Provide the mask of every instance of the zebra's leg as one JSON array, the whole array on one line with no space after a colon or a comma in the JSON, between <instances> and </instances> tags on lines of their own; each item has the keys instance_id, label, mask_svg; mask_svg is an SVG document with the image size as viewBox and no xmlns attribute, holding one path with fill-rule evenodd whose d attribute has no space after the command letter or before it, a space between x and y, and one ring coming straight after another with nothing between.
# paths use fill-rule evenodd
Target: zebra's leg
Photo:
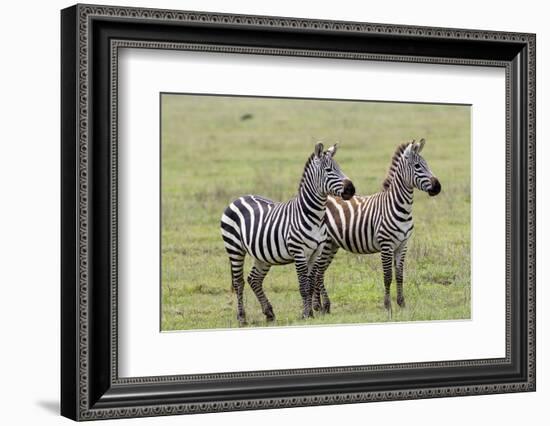
<instances>
[{"instance_id":1,"label":"zebra's leg","mask_svg":"<svg viewBox=\"0 0 550 426\"><path fill-rule=\"evenodd\" d=\"M331 303L326 289L324 283L324 275L331 263L339 247L330 239L326 241L326 242L322 252L315 265L314 284L313 300L312 302L314 310L321 310L321 313L330 313L330 309Z\"/></svg>"},{"instance_id":2,"label":"zebra's leg","mask_svg":"<svg viewBox=\"0 0 550 426\"><path fill-rule=\"evenodd\" d=\"M405 256L407 251L407 247L406 242L403 242L401 246L394 252L394 263L396 279L397 289L397 302L400 307L405 307L405 300L403 292L403 273Z\"/></svg>"},{"instance_id":3,"label":"zebra's leg","mask_svg":"<svg viewBox=\"0 0 550 426\"><path fill-rule=\"evenodd\" d=\"M295 256L295 265L298 278L299 286L299 290L302 297L303 303L303 318L305 319L313 317L312 302L311 279L310 272L308 264L308 260L302 255L298 256Z\"/></svg>"},{"instance_id":4,"label":"zebra's leg","mask_svg":"<svg viewBox=\"0 0 550 426\"><path fill-rule=\"evenodd\" d=\"M232 276L232 286L237 296L237 320L239 321L239 325L242 326L246 325L246 317L244 307L243 297L244 291L244 281L243 272L244 260L244 256L241 257L233 256L230 259L231 270Z\"/></svg>"},{"instance_id":5,"label":"zebra's leg","mask_svg":"<svg viewBox=\"0 0 550 426\"><path fill-rule=\"evenodd\" d=\"M319 280L323 280L320 272L318 263L320 259L315 263L310 278L311 286L310 290L312 293L312 309L315 311L319 311L321 308L321 293L319 285Z\"/></svg>"},{"instance_id":6,"label":"zebra's leg","mask_svg":"<svg viewBox=\"0 0 550 426\"><path fill-rule=\"evenodd\" d=\"M320 288L321 287L322 306L321 313L325 314L329 314L330 312L331 307L331 303L325 286L323 281L322 280ZM322 279L324 280L324 274Z\"/></svg>"},{"instance_id":7,"label":"zebra's leg","mask_svg":"<svg viewBox=\"0 0 550 426\"><path fill-rule=\"evenodd\" d=\"M381 254L382 265L383 269L384 281L385 292L384 297L384 306L386 310L391 310L391 306L390 289L392 278L392 271L393 255L392 251L390 247L382 247Z\"/></svg>"},{"instance_id":8,"label":"zebra's leg","mask_svg":"<svg viewBox=\"0 0 550 426\"><path fill-rule=\"evenodd\" d=\"M315 287L317 272L319 267L318 262L320 259L326 243L323 243L318 246L317 250L312 253L311 254L308 261L309 281L309 291L312 302L312 309L319 310L320 302L320 297L319 292L315 292ZM318 305L315 307L313 306Z\"/></svg>"},{"instance_id":9,"label":"zebra's leg","mask_svg":"<svg viewBox=\"0 0 550 426\"><path fill-rule=\"evenodd\" d=\"M256 261L249 275L247 280L255 294L260 304L267 321L275 321L275 315L272 306L268 299L263 290L263 281L265 277L270 269L270 265L262 262Z\"/></svg>"}]
</instances>

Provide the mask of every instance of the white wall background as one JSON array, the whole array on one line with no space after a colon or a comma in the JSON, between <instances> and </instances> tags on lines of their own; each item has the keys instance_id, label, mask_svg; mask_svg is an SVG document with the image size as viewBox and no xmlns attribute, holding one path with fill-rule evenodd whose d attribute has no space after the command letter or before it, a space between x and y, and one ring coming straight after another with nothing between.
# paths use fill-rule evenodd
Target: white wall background
<instances>
[{"instance_id":1,"label":"white wall background","mask_svg":"<svg viewBox=\"0 0 550 426\"><path fill-rule=\"evenodd\" d=\"M66 1L52 0L47 2L27 1L4 3L2 8L0 82L0 201L0 331L0 395L2 424L69 424L68 420L58 416L59 392L59 175L59 32L59 9L73 4ZM536 393L334 406L149 419L118 420L119 424L164 424L213 425L217 424L262 425L304 422L320 425L360 422L373 424L442 425L462 425L488 421L496 425L515 425L531 421L543 425L547 419L547 405L550 400L550 316L546 308L550 301L550 293L545 285L550 275L550 250L544 242L550 235L547 219L550 212L550 168L543 163L550 154L548 117L550 113L548 82L550 74L550 29L543 1L477 1L463 0L459 2L423 1L363 2L344 0L333 2L282 0L257 1L247 0L159 0L126 0L114 1L104 0L102 4L120 4L136 6L390 23L532 32L537 33L538 186L538 294L538 389Z\"/></svg>"}]
</instances>

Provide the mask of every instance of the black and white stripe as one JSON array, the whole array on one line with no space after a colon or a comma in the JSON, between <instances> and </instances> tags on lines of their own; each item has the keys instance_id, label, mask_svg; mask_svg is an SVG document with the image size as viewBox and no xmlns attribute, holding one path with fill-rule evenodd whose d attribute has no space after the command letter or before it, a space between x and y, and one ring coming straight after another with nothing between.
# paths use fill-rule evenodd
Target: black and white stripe
<instances>
[{"instance_id":1,"label":"black and white stripe","mask_svg":"<svg viewBox=\"0 0 550 426\"><path fill-rule=\"evenodd\" d=\"M390 287L392 280L392 265L395 269L397 288L397 303L404 307L405 301L403 290L403 270L408 241L413 229L412 205L414 187L426 192L431 196L437 195L441 189L439 181L432 173L425 160L420 154L426 142L422 139L419 143L411 142L400 145L396 150L387 176L384 182L382 191L369 196L355 196L349 201L336 197L328 197L326 219L329 235L313 271L314 279L313 309L330 312L330 301L324 285L324 274L339 248L358 254L381 253L385 291L384 304L387 310L391 308Z\"/></svg>"},{"instance_id":2,"label":"black and white stripe","mask_svg":"<svg viewBox=\"0 0 550 426\"><path fill-rule=\"evenodd\" d=\"M244 281L243 276L243 266L246 253L254 259L253 268L248 277L248 281L259 301L268 321L273 321L275 317L272 306L264 293L262 283L271 266L288 264L295 261L300 291L303 302L303 314L305 318L312 316L311 301L312 289L311 272L316 259L321 251L327 235L324 219L328 195L341 196L346 199L351 198L355 192L352 182L342 173L334 158L337 149L336 144L323 153L323 144L317 143L314 151L306 163L297 196L286 202L277 202L255 195L243 196L232 202L225 210L221 218L221 231L227 253L230 261L232 277L232 284L237 296L237 318L242 325L246 322L243 300Z\"/></svg>"}]
</instances>

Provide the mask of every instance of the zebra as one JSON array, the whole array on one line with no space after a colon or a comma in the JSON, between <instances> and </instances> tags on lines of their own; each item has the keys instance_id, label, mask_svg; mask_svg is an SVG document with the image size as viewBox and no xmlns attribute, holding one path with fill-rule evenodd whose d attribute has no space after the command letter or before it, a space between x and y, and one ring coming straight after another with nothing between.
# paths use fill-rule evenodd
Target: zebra
<instances>
[{"instance_id":1,"label":"zebra","mask_svg":"<svg viewBox=\"0 0 550 426\"><path fill-rule=\"evenodd\" d=\"M414 187L428 193L432 197L441 192L441 184L431 171L427 163L420 154L426 142L422 138L418 144L414 141L399 145L395 151L387 176L384 181L382 191L368 196L355 196L348 201L338 197L328 197L326 213L326 222L329 235L321 253L316 262L312 273L314 282L312 299L313 309L326 313L330 313L330 301L324 283L324 275L339 248L358 254L381 253L384 281L384 305L387 310L391 310L390 286L392 281L392 265L395 270L397 289L397 304L402 307L406 306L403 291L403 275L404 261L407 250L407 243L413 230L412 204Z\"/></svg>"},{"instance_id":2,"label":"zebra","mask_svg":"<svg viewBox=\"0 0 550 426\"><path fill-rule=\"evenodd\" d=\"M337 143L324 152L323 144L319 142L315 145L314 152L306 162L297 195L289 201L277 202L255 195L242 196L231 203L224 211L221 218L221 233L230 263L232 278L232 288L237 294L237 319L240 325L246 325L246 317L243 302L244 281L243 276L243 266L246 253L253 258L254 263L247 280L261 305L262 311L268 322L276 320L273 308L263 290L262 283L271 266L295 263L303 306L303 318L312 317L311 296L313 292L311 281L311 270L327 236L326 226L324 222L325 210L328 195L340 196L344 199L350 199L355 193L354 185L343 173L334 159L337 149Z\"/></svg>"}]
</instances>

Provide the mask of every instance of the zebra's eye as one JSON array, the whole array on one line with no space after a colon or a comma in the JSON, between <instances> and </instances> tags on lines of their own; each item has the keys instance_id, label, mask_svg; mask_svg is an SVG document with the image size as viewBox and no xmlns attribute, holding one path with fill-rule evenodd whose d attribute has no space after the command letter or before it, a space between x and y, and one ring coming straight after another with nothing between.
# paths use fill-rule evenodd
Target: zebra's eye
<instances>
[{"instance_id":1,"label":"zebra's eye","mask_svg":"<svg viewBox=\"0 0 550 426\"><path fill-rule=\"evenodd\" d=\"M419 163L415 163L414 166L414 167L416 170L420 170L421 169L421 165Z\"/></svg>"},{"instance_id":2,"label":"zebra's eye","mask_svg":"<svg viewBox=\"0 0 550 426\"><path fill-rule=\"evenodd\" d=\"M326 171L327 173L332 171L332 168L328 167L326 167L325 169L325 173Z\"/></svg>"}]
</instances>

